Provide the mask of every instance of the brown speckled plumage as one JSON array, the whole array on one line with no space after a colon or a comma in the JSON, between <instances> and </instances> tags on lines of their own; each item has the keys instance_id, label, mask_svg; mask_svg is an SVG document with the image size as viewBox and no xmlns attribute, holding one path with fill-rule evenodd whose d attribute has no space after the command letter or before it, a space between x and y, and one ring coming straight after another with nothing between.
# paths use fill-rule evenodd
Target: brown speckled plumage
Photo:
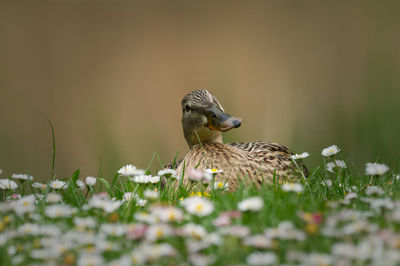
<instances>
[{"instance_id":1,"label":"brown speckled plumage","mask_svg":"<svg viewBox=\"0 0 400 266\"><path fill-rule=\"evenodd\" d=\"M199 107L204 108L209 108L216 105L217 112L221 111L221 118L224 115L222 107L213 95L205 90L196 90L185 96L182 101L183 115L182 121L185 137L191 149L185 157L177 161L174 167L180 176L186 170L193 168L202 169L213 168L225 170L223 174L217 174L216 180L223 180L229 182L229 190L234 191L240 182L253 183L259 185L265 182L271 183L274 175L279 182L296 181L303 175L308 176L308 170L300 161L297 168L290 157L293 153L289 149L282 145L275 143L261 141L246 143L230 143L226 144L222 143L222 138L214 130L210 130L210 135L206 135L208 131L203 127L215 128L208 125L213 122L209 119L204 119L203 111L196 111ZM194 131L201 142L194 143L192 135ZM229 118L235 126L237 121L229 116ZM203 135L199 136L200 130ZM232 125L228 130L234 127ZM171 163L168 167L172 167Z\"/></svg>"}]
</instances>

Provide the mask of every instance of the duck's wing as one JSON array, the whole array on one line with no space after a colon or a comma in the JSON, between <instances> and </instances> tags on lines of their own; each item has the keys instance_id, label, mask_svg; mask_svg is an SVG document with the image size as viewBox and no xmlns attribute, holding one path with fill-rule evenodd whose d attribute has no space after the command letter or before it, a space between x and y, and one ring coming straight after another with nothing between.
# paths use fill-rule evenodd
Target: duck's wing
<instances>
[{"instance_id":1,"label":"duck's wing","mask_svg":"<svg viewBox=\"0 0 400 266\"><path fill-rule=\"evenodd\" d=\"M228 145L232 146L245 151L252 154L256 158L261 161L268 163L275 166L277 170L287 171L293 164L291 157L294 153L286 147L280 144L271 142L259 141L254 142L246 143L228 143ZM309 176L309 171L303 162L298 161L298 165L303 172L305 176Z\"/></svg>"}]
</instances>

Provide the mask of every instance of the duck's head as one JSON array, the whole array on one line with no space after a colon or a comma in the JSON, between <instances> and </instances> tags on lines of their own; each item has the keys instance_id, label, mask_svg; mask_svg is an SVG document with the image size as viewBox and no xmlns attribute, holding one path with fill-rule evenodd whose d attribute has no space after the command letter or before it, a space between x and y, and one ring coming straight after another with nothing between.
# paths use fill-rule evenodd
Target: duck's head
<instances>
[{"instance_id":1,"label":"duck's head","mask_svg":"<svg viewBox=\"0 0 400 266\"><path fill-rule=\"evenodd\" d=\"M182 125L185 138L190 148L197 144L201 141L201 143L222 143L222 136L221 132L225 132L231 129L240 127L243 119L233 117L226 113L219 102L211 93L206 90L194 90L188 94L183 98L181 103L183 115L182 116Z\"/></svg>"}]
</instances>

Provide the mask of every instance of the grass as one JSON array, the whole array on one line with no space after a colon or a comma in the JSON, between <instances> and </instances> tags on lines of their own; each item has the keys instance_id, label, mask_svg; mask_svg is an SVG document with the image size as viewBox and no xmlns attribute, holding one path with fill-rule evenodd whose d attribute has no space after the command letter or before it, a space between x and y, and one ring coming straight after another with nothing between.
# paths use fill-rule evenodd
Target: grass
<instances>
[{"instance_id":1,"label":"grass","mask_svg":"<svg viewBox=\"0 0 400 266\"><path fill-rule=\"evenodd\" d=\"M335 168L333 172L327 171L326 164L333 161L332 156L321 160L320 165L310 170L310 176L300 181L303 188L302 192L284 191L280 183L265 184L259 189L243 183L234 193L216 189L206 190L206 185L201 182L193 182L188 185L166 175L166 182L142 183L134 182L131 177L115 174L111 179L98 178L94 186L85 184L78 169L69 178L60 181L66 182L62 189L51 188L50 180L46 187L35 188L30 180L13 179L18 183L17 189L0 189L0 265L54 264L59 265L126 265L145 264L168 265L183 263L189 261L192 265L265 264L275 265L284 264L322 265L377 265L397 265L400 261L398 253L400 246L400 186L395 173L390 171L382 175L371 176L360 173L351 168ZM260 198L263 204L262 208L251 211L239 210L238 203L253 197ZM197 193L201 195L193 211L183 202ZM147 202L142 201L149 192L158 192L157 198L147 198ZM76 186L78 179L83 182L83 187Z\"/></svg>"}]
</instances>

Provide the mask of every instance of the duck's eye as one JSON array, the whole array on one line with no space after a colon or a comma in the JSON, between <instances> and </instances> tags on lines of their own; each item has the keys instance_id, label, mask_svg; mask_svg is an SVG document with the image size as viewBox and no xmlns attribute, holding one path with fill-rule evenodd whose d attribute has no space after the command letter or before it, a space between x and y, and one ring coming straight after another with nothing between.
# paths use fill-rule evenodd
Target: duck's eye
<instances>
[{"instance_id":1,"label":"duck's eye","mask_svg":"<svg viewBox=\"0 0 400 266\"><path fill-rule=\"evenodd\" d=\"M191 107L188 105L185 105L184 109L187 113L188 112L191 110Z\"/></svg>"}]
</instances>

